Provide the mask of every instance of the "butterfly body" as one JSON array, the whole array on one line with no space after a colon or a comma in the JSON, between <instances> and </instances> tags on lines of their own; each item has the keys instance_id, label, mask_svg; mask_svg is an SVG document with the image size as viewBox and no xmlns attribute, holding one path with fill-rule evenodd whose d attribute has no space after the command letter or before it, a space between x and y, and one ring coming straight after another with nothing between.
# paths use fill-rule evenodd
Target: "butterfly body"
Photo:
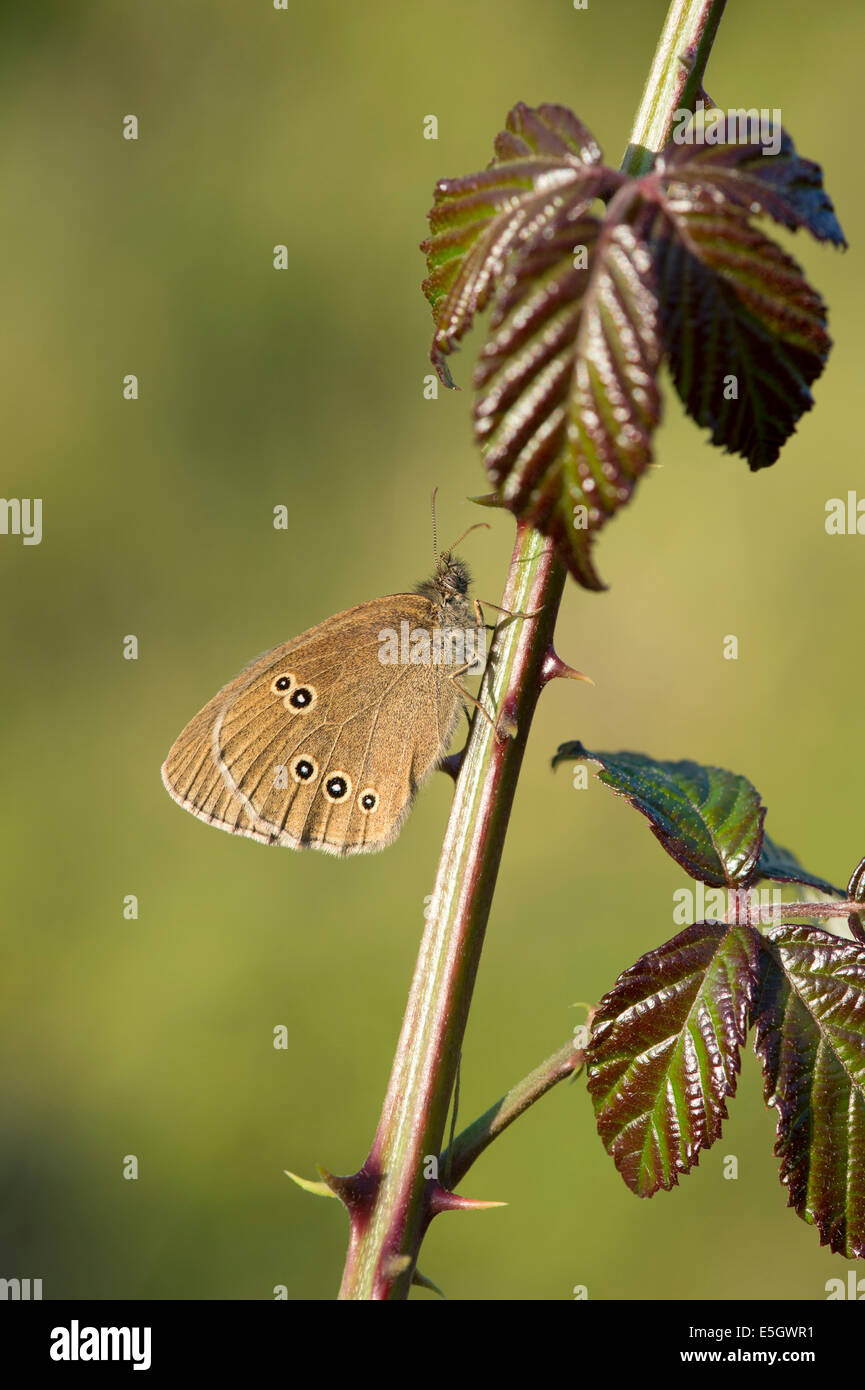
<instances>
[{"instance_id":1,"label":"butterfly body","mask_svg":"<svg viewBox=\"0 0 865 1390\"><path fill-rule=\"evenodd\" d=\"M319 849L340 855L379 850L396 838L418 788L446 753L467 698L455 681L480 666L485 633L475 606L468 597L469 576L463 563L445 554L432 578L414 592L375 599L336 615L256 659L205 706L176 739L161 770L166 788L179 804L205 822L267 844Z\"/></svg>"}]
</instances>

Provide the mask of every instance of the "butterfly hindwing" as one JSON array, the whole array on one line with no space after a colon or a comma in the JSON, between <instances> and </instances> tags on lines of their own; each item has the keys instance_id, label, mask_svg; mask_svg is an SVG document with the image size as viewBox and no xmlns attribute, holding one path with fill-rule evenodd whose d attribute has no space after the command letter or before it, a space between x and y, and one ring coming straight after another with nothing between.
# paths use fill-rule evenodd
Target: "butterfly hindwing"
<instances>
[{"instance_id":1,"label":"butterfly hindwing","mask_svg":"<svg viewBox=\"0 0 865 1390\"><path fill-rule=\"evenodd\" d=\"M445 752L463 703L444 665L381 660L382 633L435 626L437 609L427 597L409 594L371 601L332 618L258 658L213 698L184 730L172 748L162 771L167 789L181 805L210 824L272 844L316 847L344 855L384 847L396 836L417 789Z\"/></svg>"}]
</instances>

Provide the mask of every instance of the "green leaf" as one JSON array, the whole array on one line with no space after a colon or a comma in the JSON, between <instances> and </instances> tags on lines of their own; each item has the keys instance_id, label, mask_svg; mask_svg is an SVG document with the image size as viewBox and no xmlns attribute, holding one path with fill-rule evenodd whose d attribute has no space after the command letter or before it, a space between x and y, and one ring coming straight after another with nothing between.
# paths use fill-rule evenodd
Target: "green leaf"
<instances>
[{"instance_id":1,"label":"green leaf","mask_svg":"<svg viewBox=\"0 0 865 1390\"><path fill-rule=\"evenodd\" d=\"M755 1049L762 1062L766 1103L778 1111L775 1152L780 1159L780 1178L789 1190L789 1203L805 1221L818 1227L821 1243L850 1258L865 1258L865 952L861 945L844 941L817 927L783 926L767 931L761 946L761 989L755 1013Z\"/></svg>"},{"instance_id":2,"label":"green leaf","mask_svg":"<svg viewBox=\"0 0 865 1390\"><path fill-rule=\"evenodd\" d=\"M827 881L803 869L797 857L789 850L774 843L765 833L754 877L755 880L766 879L771 881L800 884L810 887L826 895L843 897L845 892Z\"/></svg>"},{"instance_id":3,"label":"green leaf","mask_svg":"<svg viewBox=\"0 0 865 1390\"><path fill-rule=\"evenodd\" d=\"M746 778L716 767L706 766L687 760L666 763L635 752L589 752L579 741L561 745L553 759L554 768L559 762L585 758L601 764L600 780L624 797L648 818L654 833L669 854L686 869L690 877L716 887L744 887L752 881L761 849L765 810L755 789Z\"/></svg>"},{"instance_id":4,"label":"green leaf","mask_svg":"<svg viewBox=\"0 0 865 1390\"><path fill-rule=\"evenodd\" d=\"M740 1056L758 980L757 935L748 927L702 922L689 926L665 945L647 954L622 975L600 1004L586 1054L589 1086L601 1138L629 1188L646 1198L662 1187L668 1190L699 1161L699 1154L720 1136L728 1096L735 1093Z\"/></svg>"}]
</instances>

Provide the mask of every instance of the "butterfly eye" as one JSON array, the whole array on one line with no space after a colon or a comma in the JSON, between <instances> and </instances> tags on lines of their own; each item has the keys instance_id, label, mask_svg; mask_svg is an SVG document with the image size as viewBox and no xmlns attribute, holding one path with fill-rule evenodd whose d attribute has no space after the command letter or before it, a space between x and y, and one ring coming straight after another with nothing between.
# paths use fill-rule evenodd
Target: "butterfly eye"
<instances>
[{"instance_id":1,"label":"butterfly eye","mask_svg":"<svg viewBox=\"0 0 865 1390\"><path fill-rule=\"evenodd\" d=\"M275 678L271 685L271 690L275 693L282 693L290 689L294 679L293 675L289 674L284 674Z\"/></svg>"},{"instance_id":2,"label":"butterfly eye","mask_svg":"<svg viewBox=\"0 0 865 1390\"><path fill-rule=\"evenodd\" d=\"M338 802L344 800L349 794L351 790L351 783L346 774L339 772L328 778L325 784L325 790L328 797L331 801Z\"/></svg>"},{"instance_id":3,"label":"butterfly eye","mask_svg":"<svg viewBox=\"0 0 865 1390\"><path fill-rule=\"evenodd\" d=\"M302 710L310 708L315 702L317 697L317 693L314 688L307 686L297 686L284 701L286 708L291 708L297 710Z\"/></svg>"},{"instance_id":4,"label":"butterfly eye","mask_svg":"<svg viewBox=\"0 0 865 1390\"><path fill-rule=\"evenodd\" d=\"M367 788L358 796L358 804L363 811L368 814L373 812L378 808L380 800L378 793L373 788Z\"/></svg>"},{"instance_id":5,"label":"butterfly eye","mask_svg":"<svg viewBox=\"0 0 865 1390\"><path fill-rule=\"evenodd\" d=\"M317 766L313 760L306 756L300 756L294 762L292 766L292 774L296 781L303 783L307 782L317 775L318 770Z\"/></svg>"}]
</instances>

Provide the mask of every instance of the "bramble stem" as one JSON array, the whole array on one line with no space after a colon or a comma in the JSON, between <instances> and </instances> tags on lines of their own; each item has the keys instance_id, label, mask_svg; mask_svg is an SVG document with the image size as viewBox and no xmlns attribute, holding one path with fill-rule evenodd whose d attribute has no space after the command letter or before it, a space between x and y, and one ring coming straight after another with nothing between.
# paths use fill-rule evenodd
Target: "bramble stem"
<instances>
[{"instance_id":1,"label":"bramble stem","mask_svg":"<svg viewBox=\"0 0 865 1390\"><path fill-rule=\"evenodd\" d=\"M340 1296L344 1298L399 1299L407 1295L420 1242L429 1219L425 1165L437 1162L508 820L534 706L547 678L544 666L566 574L549 541L524 525L519 525L502 606L510 612L544 611L537 617L502 624L493 646L482 698L497 711L499 728L511 729L511 737L497 735L485 719L475 718L457 785L425 929L380 1123L362 1175L376 1187L370 1210L362 1202L352 1225L352 1241Z\"/></svg>"},{"instance_id":2,"label":"bramble stem","mask_svg":"<svg viewBox=\"0 0 865 1390\"><path fill-rule=\"evenodd\" d=\"M447 1115L509 817L534 708L545 682L564 671L553 653L552 640L566 572L546 539L520 523L501 606L511 612L543 611L536 618L504 623L496 635L484 687L484 701L498 712L498 736L484 718L475 718L457 783L430 908L379 1125L368 1158L357 1175L331 1181L350 1212L351 1234L340 1299L401 1300L407 1297L424 1233L436 1212L458 1204L430 1174L437 1169ZM673 0L651 69L623 165L626 174L642 173L667 140L676 109L688 104L693 109L725 0ZM509 1093L512 1120L550 1087L534 1074L522 1096ZM481 1143L482 1132L472 1125L466 1135L463 1160ZM489 1113L476 1124L487 1125L489 1143L505 1126L491 1123Z\"/></svg>"},{"instance_id":3,"label":"bramble stem","mask_svg":"<svg viewBox=\"0 0 865 1390\"><path fill-rule=\"evenodd\" d=\"M701 93L706 64L726 5L726 0L673 0L659 40L621 167L628 174L639 176L649 171L656 156L669 138L675 110L694 110Z\"/></svg>"},{"instance_id":4,"label":"bramble stem","mask_svg":"<svg viewBox=\"0 0 865 1390\"><path fill-rule=\"evenodd\" d=\"M815 902L799 901L764 904L744 905L739 920L746 921L751 925L770 924L777 922L793 924L800 921L825 920L846 917L850 914L862 910L863 903L850 899L828 902ZM732 922L736 920L736 907L733 903L727 920ZM742 890L746 896L749 890Z\"/></svg>"}]
</instances>

